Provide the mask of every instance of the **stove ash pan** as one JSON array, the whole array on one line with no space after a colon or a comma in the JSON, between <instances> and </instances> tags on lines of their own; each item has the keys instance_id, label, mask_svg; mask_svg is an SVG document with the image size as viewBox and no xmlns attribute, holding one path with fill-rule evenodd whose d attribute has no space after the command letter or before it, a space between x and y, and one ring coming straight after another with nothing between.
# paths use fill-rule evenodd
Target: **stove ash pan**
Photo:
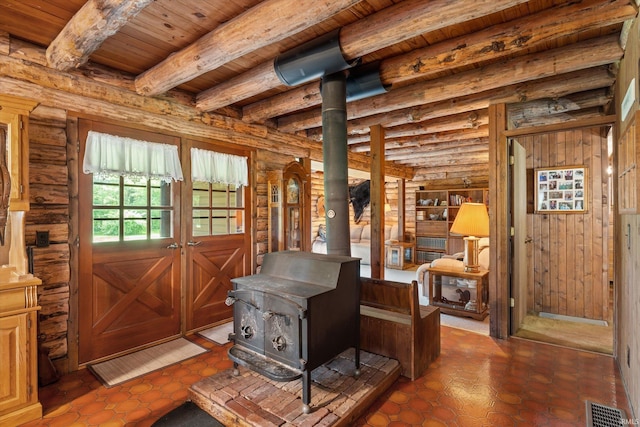
<instances>
[{"instance_id":1,"label":"stove ash pan","mask_svg":"<svg viewBox=\"0 0 640 427\"><path fill-rule=\"evenodd\" d=\"M303 387L303 413L310 413L310 374L313 369L329 361L347 349L356 348L356 372L359 372L360 262L359 258L291 251L266 253L260 274L233 279L233 290L228 292L227 304L234 307L234 330L231 337L234 342L228 353L236 372L238 365L243 365L273 380L280 381L289 381L302 377Z\"/></svg>"}]
</instances>

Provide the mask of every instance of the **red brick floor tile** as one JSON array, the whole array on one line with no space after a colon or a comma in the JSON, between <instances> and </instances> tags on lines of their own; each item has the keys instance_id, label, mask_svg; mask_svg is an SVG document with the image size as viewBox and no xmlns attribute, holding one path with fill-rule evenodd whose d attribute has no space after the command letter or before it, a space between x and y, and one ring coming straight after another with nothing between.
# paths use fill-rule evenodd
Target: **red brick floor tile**
<instances>
[{"instance_id":1,"label":"red brick floor tile","mask_svg":"<svg viewBox=\"0 0 640 427\"><path fill-rule=\"evenodd\" d=\"M422 377L412 382L402 377L383 394L354 425L361 427L395 427L413 425L444 427L488 426L551 427L585 425L584 400L589 400L616 407L631 413L615 361L611 356L568 349L519 339L499 340L463 330L441 327L441 355L428 369ZM121 426L126 424L146 427L186 400L189 387L201 379L232 368L232 363L227 356L228 344L224 346L215 345L197 336L188 337L211 351L173 366L107 389L87 369L65 375L57 383L41 388L39 392L44 411L44 419L25 424L26 427L45 426Z\"/></svg>"}]
</instances>

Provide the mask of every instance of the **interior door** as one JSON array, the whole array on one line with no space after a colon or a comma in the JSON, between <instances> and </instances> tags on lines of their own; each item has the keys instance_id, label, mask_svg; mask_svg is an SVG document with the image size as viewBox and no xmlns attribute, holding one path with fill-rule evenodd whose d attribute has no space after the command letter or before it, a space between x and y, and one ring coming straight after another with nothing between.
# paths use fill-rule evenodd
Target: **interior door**
<instances>
[{"instance_id":1,"label":"interior door","mask_svg":"<svg viewBox=\"0 0 640 427\"><path fill-rule=\"evenodd\" d=\"M514 303L511 310L510 328L512 335L516 332L526 315L528 263L527 248L526 244L529 240L526 234L527 200L526 149L513 138L510 143L511 156L513 160L510 177L511 221L513 231L511 241L511 297Z\"/></svg>"},{"instance_id":2,"label":"interior door","mask_svg":"<svg viewBox=\"0 0 640 427\"><path fill-rule=\"evenodd\" d=\"M184 205L185 229L186 297L184 332L194 331L210 325L233 319L233 309L225 304L228 291L232 289L231 279L251 274L251 241L248 222L251 217L249 199L249 185L236 188L232 185L191 182L190 155L191 147L234 155L248 156L247 152L231 151L223 146L214 146L210 143L189 140L187 144L188 149L183 153L183 168L185 172L185 194Z\"/></svg>"},{"instance_id":3,"label":"interior door","mask_svg":"<svg viewBox=\"0 0 640 427\"><path fill-rule=\"evenodd\" d=\"M154 182L149 180L126 180L122 178L102 178L80 171L79 176L79 249L79 363L85 363L135 348L179 334L181 314L180 299L180 208L180 186L173 183ZM89 130L146 141L179 145L180 138L84 120L80 120L81 159L84 155L86 138Z\"/></svg>"}]
</instances>

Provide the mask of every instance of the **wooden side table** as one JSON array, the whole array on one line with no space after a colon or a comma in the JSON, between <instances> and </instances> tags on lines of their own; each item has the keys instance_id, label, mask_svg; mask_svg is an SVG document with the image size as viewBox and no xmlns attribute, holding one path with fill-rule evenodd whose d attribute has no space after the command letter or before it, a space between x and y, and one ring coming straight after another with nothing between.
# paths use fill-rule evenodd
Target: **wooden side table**
<instances>
[{"instance_id":1,"label":"wooden side table","mask_svg":"<svg viewBox=\"0 0 640 427\"><path fill-rule=\"evenodd\" d=\"M488 270L483 270L477 273L467 272L455 269L434 267L427 268L429 275L429 303L440 308L441 312L454 315L469 317L482 321L489 313L488 308Z\"/></svg>"},{"instance_id":2,"label":"wooden side table","mask_svg":"<svg viewBox=\"0 0 640 427\"><path fill-rule=\"evenodd\" d=\"M385 259L387 268L401 269L401 270L415 263L415 242L407 242L393 241L395 242L386 243L386 254Z\"/></svg>"}]
</instances>

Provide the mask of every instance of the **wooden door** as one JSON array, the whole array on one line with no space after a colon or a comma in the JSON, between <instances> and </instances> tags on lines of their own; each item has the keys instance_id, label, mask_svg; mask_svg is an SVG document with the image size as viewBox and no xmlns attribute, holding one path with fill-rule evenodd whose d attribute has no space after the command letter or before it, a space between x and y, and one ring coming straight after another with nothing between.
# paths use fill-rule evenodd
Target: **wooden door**
<instances>
[{"instance_id":1,"label":"wooden door","mask_svg":"<svg viewBox=\"0 0 640 427\"><path fill-rule=\"evenodd\" d=\"M510 328L510 333L515 334L527 313L527 277L531 267L529 263L530 257L527 253L527 243L531 242L527 235L527 199L526 150L515 140L511 140L510 147L514 161L511 167L510 185L511 213L511 222L514 232L511 239L511 257L512 269L510 289L511 297L514 302L511 309Z\"/></svg>"},{"instance_id":2,"label":"wooden door","mask_svg":"<svg viewBox=\"0 0 640 427\"><path fill-rule=\"evenodd\" d=\"M79 363L86 363L180 334L181 317L180 292L181 279L180 270L180 186L174 183L166 184L145 180L128 182L121 178L104 179L80 172L79 177L79 309ZM89 130L153 142L179 145L180 138L83 120L80 123L81 156L83 159L86 137ZM105 200L95 195L100 191L108 191L120 195L118 200ZM135 200L146 196L150 201L148 206L140 206L141 202L128 202L125 194L133 195ZM137 227L148 227L147 236L136 234ZM103 232L109 226L116 227L119 233ZM154 224L161 224L151 233ZM125 225L133 223L137 226L132 228Z\"/></svg>"},{"instance_id":3,"label":"wooden door","mask_svg":"<svg viewBox=\"0 0 640 427\"><path fill-rule=\"evenodd\" d=\"M222 145L215 145L199 141L188 141L183 156L183 163L185 174L185 195L184 201L186 282L185 287L185 313L184 332L193 331L232 319L233 315L232 307L225 305L228 290L232 289L231 279L251 274L251 263L249 221L251 217L249 199L249 186L236 188L232 185L191 182L190 163L190 153L191 147L234 155L249 156L246 152L230 150Z\"/></svg>"}]
</instances>

